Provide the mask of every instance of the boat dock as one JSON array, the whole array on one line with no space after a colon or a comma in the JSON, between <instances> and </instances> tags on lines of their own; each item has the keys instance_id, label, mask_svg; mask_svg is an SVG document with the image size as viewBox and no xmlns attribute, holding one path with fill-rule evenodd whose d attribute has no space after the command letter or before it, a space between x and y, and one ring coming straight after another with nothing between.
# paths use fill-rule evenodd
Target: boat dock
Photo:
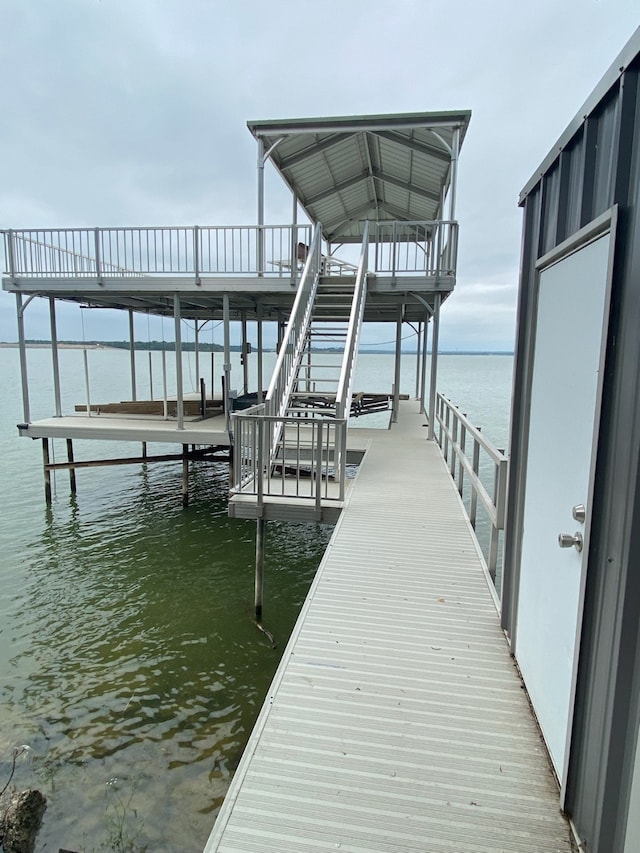
<instances>
[{"instance_id":1,"label":"boat dock","mask_svg":"<svg viewBox=\"0 0 640 853\"><path fill-rule=\"evenodd\" d=\"M437 444L425 440L425 419L414 402L405 402L391 430L359 430L369 447L291 638L205 850L213 851L409 851L494 853L498 851L571 851L570 830L559 808L557 783L499 620L493 587L449 470Z\"/></svg>"}]
</instances>

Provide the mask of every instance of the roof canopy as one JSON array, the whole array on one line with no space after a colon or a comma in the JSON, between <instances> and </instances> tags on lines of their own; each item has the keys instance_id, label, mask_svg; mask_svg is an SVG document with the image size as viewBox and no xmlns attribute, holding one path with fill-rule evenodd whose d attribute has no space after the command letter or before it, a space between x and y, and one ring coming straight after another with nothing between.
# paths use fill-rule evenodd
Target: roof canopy
<instances>
[{"instance_id":1,"label":"roof canopy","mask_svg":"<svg viewBox=\"0 0 640 853\"><path fill-rule=\"evenodd\" d=\"M390 220L421 221L445 218L440 209L444 192L450 183L455 131L459 128L458 151L465 136L471 115L470 111L443 112L259 121L247 122L250 132L264 144L264 150L304 208L311 220L322 224L325 239L332 243L360 242L364 220L379 221Z\"/></svg>"}]
</instances>

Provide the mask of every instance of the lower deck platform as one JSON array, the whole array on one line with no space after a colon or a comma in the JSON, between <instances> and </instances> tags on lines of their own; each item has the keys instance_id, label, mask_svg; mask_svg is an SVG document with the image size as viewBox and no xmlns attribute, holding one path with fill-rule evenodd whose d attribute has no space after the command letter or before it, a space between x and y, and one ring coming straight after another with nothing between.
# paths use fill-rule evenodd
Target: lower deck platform
<instances>
[{"instance_id":1,"label":"lower deck platform","mask_svg":"<svg viewBox=\"0 0 640 853\"><path fill-rule=\"evenodd\" d=\"M210 837L204 852L309 853L333 850L355 853L396 853L401 850L434 853L559 853L573 850L569 826L560 811L558 788L534 718L499 622L492 587L458 495L436 444L425 440L424 418L405 402L391 430L358 430L368 449Z\"/></svg>"}]
</instances>

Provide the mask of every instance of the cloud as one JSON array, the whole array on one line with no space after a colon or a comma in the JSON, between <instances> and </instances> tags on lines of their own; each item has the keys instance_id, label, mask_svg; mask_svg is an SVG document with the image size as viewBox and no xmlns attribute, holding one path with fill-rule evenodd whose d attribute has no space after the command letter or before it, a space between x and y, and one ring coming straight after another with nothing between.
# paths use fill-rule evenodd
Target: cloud
<instances>
[{"instance_id":1,"label":"cloud","mask_svg":"<svg viewBox=\"0 0 640 853\"><path fill-rule=\"evenodd\" d=\"M637 0L540 0L536 3L400 0L391 6L384 0L326 0L320 8L290 0L240 0L226 4L200 0L73 0L4 0L0 7L1 58L6 74L0 104L5 129L0 136L0 226L17 228L109 225L234 224L255 222L255 145L245 126L248 119L470 108L474 112L460 162L457 215L461 223L458 288L443 314L442 338L464 349L468 340L489 347L513 337L521 229L518 193L637 26ZM267 218L274 223L290 219L291 197L273 172L267 179ZM8 294L0 294L0 339L15 339L15 309ZM30 322L45 329L48 308L35 302ZM103 328L118 330L123 322L104 313Z\"/></svg>"}]
</instances>

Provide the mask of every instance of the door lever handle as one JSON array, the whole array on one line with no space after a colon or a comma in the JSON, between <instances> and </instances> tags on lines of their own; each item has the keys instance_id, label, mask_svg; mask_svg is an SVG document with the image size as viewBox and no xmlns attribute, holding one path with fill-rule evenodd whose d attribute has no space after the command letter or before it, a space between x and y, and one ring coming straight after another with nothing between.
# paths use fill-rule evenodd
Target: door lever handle
<instances>
[{"instance_id":1,"label":"door lever handle","mask_svg":"<svg viewBox=\"0 0 640 853\"><path fill-rule=\"evenodd\" d=\"M558 543L560 548L568 548L575 547L578 552L581 552L583 547L583 538L580 532L576 532L575 534L561 533L558 536Z\"/></svg>"}]
</instances>

